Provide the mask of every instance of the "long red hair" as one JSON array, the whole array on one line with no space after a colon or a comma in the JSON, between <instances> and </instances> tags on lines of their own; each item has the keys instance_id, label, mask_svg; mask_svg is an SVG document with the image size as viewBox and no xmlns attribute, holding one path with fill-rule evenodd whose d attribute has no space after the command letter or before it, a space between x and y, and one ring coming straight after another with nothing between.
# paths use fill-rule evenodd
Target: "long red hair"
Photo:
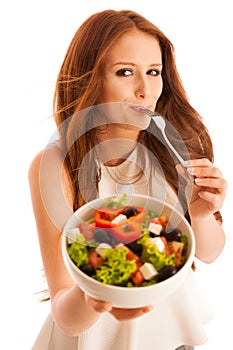
<instances>
[{"instance_id":1,"label":"long red hair","mask_svg":"<svg viewBox=\"0 0 233 350\"><path fill-rule=\"evenodd\" d=\"M65 156L65 164L71 181L73 192L73 206L74 210L98 195L98 184L101 175L95 161L89 156L88 176L79 176L81 165L84 158L91 153L90 151L96 144L95 131L90 126L91 120L87 116L82 120L87 131L77 137L78 127L78 112L87 109L95 104L102 92L104 59L111 46L126 32L137 29L154 37L159 43L162 54L163 69L162 73L163 83L163 90L157 104L156 110L170 122L182 139L179 151L185 158L207 158L213 161L213 151L210 137L202 119L189 102L176 67L174 51L174 47L168 38L163 34L161 30L141 15L129 10L116 11L112 10L105 10L91 16L82 24L73 37L58 75L54 97L54 117L60 132L61 141ZM138 141L147 147L159 160L167 180L181 198L183 194L179 192L180 180L175 169L173 160L165 146L149 130L142 131ZM87 188L87 194L84 199L80 191L80 181L82 181L82 188ZM175 144L179 149L179 144Z\"/></svg>"}]
</instances>

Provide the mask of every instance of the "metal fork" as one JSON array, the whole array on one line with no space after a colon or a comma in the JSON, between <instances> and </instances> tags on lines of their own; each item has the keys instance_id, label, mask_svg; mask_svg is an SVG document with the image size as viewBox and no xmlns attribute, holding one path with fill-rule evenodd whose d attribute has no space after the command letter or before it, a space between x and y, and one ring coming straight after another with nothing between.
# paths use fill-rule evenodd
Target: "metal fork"
<instances>
[{"instance_id":1,"label":"metal fork","mask_svg":"<svg viewBox=\"0 0 233 350\"><path fill-rule=\"evenodd\" d=\"M150 118L151 117L158 128L160 130L165 141L178 160L179 160L180 164L183 164L185 161L182 157L176 150L170 142L165 132L166 123L164 119L161 115L156 112L150 110L144 107L138 106L132 106L132 110L133 109L139 112L147 114ZM186 167L184 167L185 172L188 179L192 182L194 182L194 179L195 177L189 173Z\"/></svg>"},{"instance_id":2,"label":"metal fork","mask_svg":"<svg viewBox=\"0 0 233 350\"><path fill-rule=\"evenodd\" d=\"M166 123L163 117L162 117L156 112L154 112L146 108L138 106L134 106L133 110L134 109L138 111L146 114L152 118L156 125L160 130L162 134L164 139L171 150L175 155L181 164L183 164L185 161L181 156L176 150L170 142L165 132Z\"/></svg>"}]
</instances>

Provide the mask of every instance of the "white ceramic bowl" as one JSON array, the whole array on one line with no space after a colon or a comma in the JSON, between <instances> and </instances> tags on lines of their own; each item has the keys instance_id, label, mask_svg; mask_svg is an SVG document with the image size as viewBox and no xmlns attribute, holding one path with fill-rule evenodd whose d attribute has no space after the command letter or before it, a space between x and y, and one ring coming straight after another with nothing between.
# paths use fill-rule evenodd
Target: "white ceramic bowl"
<instances>
[{"instance_id":1,"label":"white ceramic bowl","mask_svg":"<svg viewBox=\"0 0 233 350\"><path fill-rule=\"evenodd\" d=\"M128 205L137 205L149 210L154 210L158 216L163 215L168 215L170 226L177 227L188 237L188 246L186 262L182 268L173 276L163 281L153 285L141 287L135 287L131 288L102 284L84 273L73 263L68 254L67 249L67 232L72 228L76 227L84 221L90 219L93 215L95 209L99 208L115 197L110 197L94 200L86 204L80 208L73 214L64 227L62 241L62 250L63 256L67 269L74 280L84 292L95 299L110 302L114 307L131 308L142 307L148 305L155 304L175 291L183 282L189 269L190 269L194 258L195 246L194 234L190 225L186 219L175 209L169 205L161 201L154 198L142 195L131 195Z\"/></svg>"}]
</instances>

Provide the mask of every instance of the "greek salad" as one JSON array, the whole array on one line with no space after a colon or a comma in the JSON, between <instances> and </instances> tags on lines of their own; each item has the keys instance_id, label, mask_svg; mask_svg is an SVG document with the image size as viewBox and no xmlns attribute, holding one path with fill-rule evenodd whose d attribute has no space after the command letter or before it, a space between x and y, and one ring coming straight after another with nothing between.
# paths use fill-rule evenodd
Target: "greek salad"
<instances>
[{"instance_id":1,"label":"greek salad","mask_svg":"<svg viewBox=\"0 0 233 350\"><path fill-rule=\"evenodd\" d=\"M158 283L176 274L185 263L188 243L187 236L179 228L170 226L168 217L164 216L157 216L153 210L147 210L139 206L132 206L122 205L122 201L116 201L112 200L103 207L96 209L92 218L67 232L67 248L69 256L75 265L83 272L101 283L126 287L142 287Z\"/></svg>"}]
</instances>

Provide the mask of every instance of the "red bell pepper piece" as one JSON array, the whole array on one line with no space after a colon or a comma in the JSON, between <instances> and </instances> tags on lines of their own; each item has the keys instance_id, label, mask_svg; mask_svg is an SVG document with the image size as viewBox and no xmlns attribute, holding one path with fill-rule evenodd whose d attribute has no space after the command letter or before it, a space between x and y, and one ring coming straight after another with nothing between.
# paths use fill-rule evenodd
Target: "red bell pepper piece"
<instances>
[{"instance_id":1,"label":"red bell pepper piece","mask_svg":"<svg viewBox=\"0 0 233 350\"><path fill-rule=\"evenodd\" d=\"M122 208L115 209L107 207L103 207L96 210L94 214L94 218L96 225L96 227L109 228L117 226L117 225L111 222L112 220L122 212Z\"/></svg>"},{"instance_id":2,"label":"red bell pepper piece","mask_svg":"<svg viewBox=\"0 0 233 350\"><path fill-rule=\"evenodd\" d=\"M138 212L139 213L135 215L128 218L128 221L136 221L141 223L145 220L146 216L146 210L143 208L138 206L134 206L134 208L136 208ZM129 207L125 207L123 210L123 211L127 208Z\"/></svg>"},{"instance_id":3,"label":"red bell pepper piece","mask_svg":"<svg viewBox=\"0 0 233 350\"><path fill-rule=\"evenodd\" d=\"M122 226L118 226L112 227L109 231L115 239L119 242L125 243L129 243L134 241L138 239L141 235L142 231L141 225L140 223L135 221L136 222L130 222L129 224Z\"/></svg>"},{"instance_id":4,"label":"red bell pepper piece","mask_svg":"<svg viewBox=\"0 0 233 350\"><path fill-rule=\"evenodd\" d=\"M112 220L119 215L123 213L125 209L130 208L130 206L114 209L109 207L103 207L96 210L94 214L94 219L97 227L102 227L109 228L119 226L119 225L112 223ZM128 218L128 222L136 221L141 223L145 220L146 216L146 210L143 208L138 206L134 206L134 208L136 208L138 212L139 213L135 215Z\"/></svg>"},{"instance_id":5,"label":"red bell pepper piece","mask_svg":"<svg viewBox=\"0 0 233 350\"><path fill-rule=\"evenodd\" d=\"M118 242L127 243L137 240L141 235L142 231L141 224L144 220L146 216L146 209L137 206L133 207L136 208L139 213L133 216L127 218L128 224L122 226L118 224L112 223L112 220L120 214L122 214L126 208L130 208L129 206L120 208L116 209L107 207L103 207L95 211L94 216L96 227L107 228L111 229L109 231L112 235Z\"/></svg>"}]
</instances>

